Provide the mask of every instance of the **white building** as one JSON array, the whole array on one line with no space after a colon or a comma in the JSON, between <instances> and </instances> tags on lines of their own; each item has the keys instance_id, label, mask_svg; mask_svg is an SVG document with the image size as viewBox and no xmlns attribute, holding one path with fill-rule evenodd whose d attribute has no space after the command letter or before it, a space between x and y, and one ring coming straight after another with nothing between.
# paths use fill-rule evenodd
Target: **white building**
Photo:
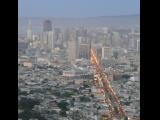
<instances>
[{"instance_id":1,"label":"white building","mask_svg":"<svg viewBox=\"0 0 160 120\"><path fill-rule=\"evenodd\" d=\"M30 68L32 68L32 62L23 62L23 66Z\"/></svg>"},{"instance_id":2,"label":"white building","mask_svg":"<svg viewBox=\"0 0 160 120\"><path fill-rule=\"evenodd\" d=\"M113 51L111 47L102 47L102 59L111 58L113 55Z\"/></svg>"}]
</instances>

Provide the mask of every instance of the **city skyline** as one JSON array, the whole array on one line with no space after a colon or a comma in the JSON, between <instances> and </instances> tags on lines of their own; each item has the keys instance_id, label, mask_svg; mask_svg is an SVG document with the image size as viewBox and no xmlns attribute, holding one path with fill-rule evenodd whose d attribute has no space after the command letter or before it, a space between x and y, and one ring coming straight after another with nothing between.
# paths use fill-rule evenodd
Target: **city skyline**
<instances>
[{"instance_id":1,"label":"city skyline","mask_svg":"<svg viewBox=\"0 0 160 120\"><path fill-rule=\"evenodd\" d=\"M102 1L94 0L83 0L77 1L71 0L65 1L67 0L55 0L51 1L45 0L46 1L40 0L36 1L28 0L27 1L23 0L19 0L18 3L18 16L21 17L87 17L106 16L111 16L130 15L139 15L140 13L140 1L138 0L131 1L127 0L120 1L114 0L100 0Z\"/></svg>"},{"instance_id":2,"label":"city skyline","mask_svg":"<svg viewBox=\"0 0 160 120\"><path fill-rule=\"evenodd\" d=\"M18 19L18 120L26 119L51 120L125 120L140 120L140 19L139 0L125 0L121 1L115 0L19 0Z\"/></svg>"}]
</instances>

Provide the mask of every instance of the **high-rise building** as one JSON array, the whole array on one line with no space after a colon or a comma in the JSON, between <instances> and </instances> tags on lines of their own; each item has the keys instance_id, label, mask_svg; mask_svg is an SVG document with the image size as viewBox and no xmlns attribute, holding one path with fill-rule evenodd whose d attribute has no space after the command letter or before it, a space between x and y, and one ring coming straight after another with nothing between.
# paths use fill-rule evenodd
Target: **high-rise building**
<instances>
[{"instance_id":1,"label":"high-rise building","mask_svg":"<svg viewBox=\"0 0 160 120\"><path fill-rule=\"evenodd\" d=\"M77 47L76 42L77 41L68 41L68 58L69 62L74 63L77 57L77 56L76 52L77 54L76 50L77 51L76 47L77 49L76 45Z\"/></svg>"},{"instance_id":2,"label":"high-rise building","mask_svg":"<svg viewBox=\"0 0 160 120\"><path fill-rule=\"evenodd\" d=\"M113 32L112 39L112 46L117 47L121 46L120 45L120 34L117 32Z\"/></svg>"},{"instance_id":3,"label":"high-rise building","mask_svg":"<svg viewBox=\"0 0 160 120\"><path fill-rule=\"evenodd\" d=\"M111 47L104 46L103 48L102 46L102 59L111 58L113 55L113 51Z\"/></svg>"},{"instance_id":4,"label":"high-rise building","mask_svg":"<svg viewBox=\"0 0 160 120\"><path fill-rule=\"evenodd\" d=\"M68 59L70 63L74 63L77 57L77 45L76 36L75 32L72 31L69 36L68 45Z\"/></svg>"},{"instance_id":5,"label":"high-rise building","mask_svg":"<svg viewBox=\"0 0 160 120\"><path fill-rule=\"evenodd\" d=\"M60 32L60 28L54 28L55 36L55 41L57 41L59 39L59 35L61 31Z\"/></svg>"},{"instance_id":6,"label":"high-rise building","mask_svg":"<svg viewBox=\"0 0 160 120\"><path fill-rule=\"evenodd\" d=\"M32 26L31 21L30 19L28 23L27 34L27 39L28 41L32 40Z\"/></svg>"},{"instance_id":7,"label":"high-rise building","mask_svg":"<svg viewBox=\"0 0 160 120\"><path fill-rule=\"evenodd\" d=\"M61 31L58 36L58 38L56 42L57 46L62 47L63 45L63 35Z\"/></svg>"},{"instance_id":8,"label":"high-rise building","mask_svg":"<svg viewBox=\"0 0 160 120\"><path fill-rule=\"evenodd\" d=\"M69 39L69 29L67 28L64 33L64 41L68 41Z\"/></svg>"},{"instance_id":9,"label":"high-rise building","mask_svg":"<svg viewBox=\"0 0 160 120\"><path fill-rule=\"evenodd\" d=\"M49 20L45 20L43 24L43 32L53 31L52 30L52 22Z\"/></svg>"},{"instance_id":10,"label":"high-rise building","mask_svg":"<svg viewBox=\"0 0 160 120\"><path fill-rule=\"evenodd\" d=\"M54 47L54 40L53 36L54 38L54 33L51 31L47 31L49 32L44 32L43 35L43 44L44 48L51 49L55 48Z\"/></svg>"},{"instance_id":11,"label":"high-rise building","mask_svg":"<svg viewBox=\"0 0 160 120\"><path fill-rule=\"evenodd\" d=\"M53 49L54 47L54 33L52 31L48 31L50 32L47 32L48 36L47 39L48 37L47 41L48 45L47 43L49 49Z\"/></svg>"},{"instance_id":12,"label":"high-rise building","mask_svg":"<svg viewBox=\"0 0 160 120\"><path fill-rule=\"evenodd\" d=\"M78 58L82 58L89 59L90 55L89 56L90 52L90 43L88 38L86 37L78 37L78 44L79 42L78 49Z\"/></svg>"},{"instance_id":13,"label":"high-rise building","mask_svg":"<svg viewBox=\"0 0 160 120\"><path fill-rule=\"evenodd\" d=\"M54 48L54 32L52 30L52 22L49 20L45 20L43 24L43 35L42 44L43 48L52 49Z\"/></svg>"},{"instance_id":14,"label":"high-rise building","mask_svg":"<svg viewBox=\"0 0 160 120\"><path fill-rule=\"evenodd\" d=\"M140 33L135 33L131 32L133 33L129 33L129 49L133 49L136 50L137 48L137 40L140 39Z\"/></svg>"},{"instance_id":15,"label":"high-rise building","mask_svg":"<svg viewBox=\"0 0 160 120\"><path fill-rule=\"evenodd\" d=\"M102 42L104 46L110 46L111 44L110 40L109 42L108 34L104 33L103 37L103 41Z\"/></svg>"},{"instance_id":16,"label":"high-rise building","mask_svg":"<svg viewBox=\"0 0 160 120\"><path fill-rule=\"evenodd\" d=\"M55 28L54 31L54 38L55 46L60 47L64 46L63 45L63 41L64 37L63 31L59 28ZM66 37L66 36L65 35L65 37Z\"/></svg>"}]
</instances>

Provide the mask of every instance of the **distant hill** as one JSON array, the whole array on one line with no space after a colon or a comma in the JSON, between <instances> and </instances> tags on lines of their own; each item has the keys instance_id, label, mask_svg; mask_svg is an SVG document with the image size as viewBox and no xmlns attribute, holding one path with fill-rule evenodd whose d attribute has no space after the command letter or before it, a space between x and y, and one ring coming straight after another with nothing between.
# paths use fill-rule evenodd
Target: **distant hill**
<instances>
[{"instance_id":1,"label":"distant hill","mask_svg":"<svg viewBox=\"0 0 160 120\"><path fill-rule=\"evenodd\" d=\"M18 20L18 26L19 32L23 33L27 33L26 32L28 21L30 18L32 22L33 31L37 31L38 32L42 31L42 24L44 20L48 19L52 21L53 25L53 27L78 27L82 26L87 27L105 27L110 26L117 27L121 26L126 27L135 26L139 26L140 22L140 16L138 15L121 15L119 16L103 16L95 17L77 18L66 18L58 17L60 18L48 17L49 18L41 17L31 17L33 18L25 17L19 17Z\"/></svg>"}]
</instances>

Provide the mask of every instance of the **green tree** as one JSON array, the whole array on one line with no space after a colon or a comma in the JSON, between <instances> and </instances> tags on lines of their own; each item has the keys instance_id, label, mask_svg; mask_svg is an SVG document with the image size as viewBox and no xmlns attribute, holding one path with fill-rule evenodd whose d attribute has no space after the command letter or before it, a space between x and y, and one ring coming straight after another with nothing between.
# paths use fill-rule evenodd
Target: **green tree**
<instances>
[{"instance_id":1,"label":"green tree","mask_svg":"<svg viewBox=\"0 0 160 120\"><path fill-rule=\"evenodd\" d=\"M65 110L61 110L60 113L61 116L66 117L67 117L66 111Z\"/></svg>"},{"instance_id":2,"label":"green tree","mask_svg":"<svg viewBox=\"0 0 160 120\"><path fill-rule=\"evenodd\" d=\"M81 96L80 99L81 102L90 102L92 100L90 98L85 96Z\"/></svg>"},{"instance_id":3,"label":"green tree","mask_svg":"<svg viewBox=\"0 0 160 120\"><path fill-rule=\"evenodd\" d=\"M35 111L29 110L25 110L25 111L19 114L18 117L23 119L24 120L29 120L31 118L37 118L39 120L47 120L45 118L41 116L41 114Z\"/></svg>"},{"instance_id":4,"label":"green tree","mask_svg":"<svg viewBox=\"0 0 160 120\"><path fill-rule=\"evenodd\" d=\"M62 94L62 97L67 97L68 98L72 96L73 95L75 94L72 92L66 92Z\"/></svg>"},{"instance_id":5,"label":"green tree","mask_svg":"<svg viewBox=\"0 0 160 120\"><path fill-rule=\"evenodd\" d=\"M73 120L84 120L85 117L81 111L73 111L72 114L72 116L71 116Z\"/></svg>"},{"instance_id":6,"label":"green tree","mask_svg":"<svg viewBox=\"0 0 160 120\"><path fill-rule=\"evenodd\" d=\"M69 110L68 109L67 106L69 105L66 101L62 101L58 103L58 107L65 111Z\"/></svg>"},{"instance_id":7,"label":"green tree","mask_svg":"<svg viewBox=\"0 0 160 120\"><path fill-rule=\"evenodd\" d=\"M94 94L91 94L91 98L94 98Z\"/></svg>"},{"instance_id":8,"label":"green tree","mask_svg":"<svg viewBox=\"0 0 160 120\"><path fill-rule=\"evenodd\" d=\"M75 98L73 97L71 101L71 106L74 106Z\"/></svg>"},{"instance_id":9,"label":"green tree","mask_svg":"<svg viewBox=\"0 0 160 120\"><path fill-rule=\"evenodd\" d=\"M28 98L21 98L21 100L19 102L19 106L20 108L29 110L33 108L35 104L36 105L39 105L40 103L40 101L39 100L35 100Z\"/></svg>"}]
</instances>

